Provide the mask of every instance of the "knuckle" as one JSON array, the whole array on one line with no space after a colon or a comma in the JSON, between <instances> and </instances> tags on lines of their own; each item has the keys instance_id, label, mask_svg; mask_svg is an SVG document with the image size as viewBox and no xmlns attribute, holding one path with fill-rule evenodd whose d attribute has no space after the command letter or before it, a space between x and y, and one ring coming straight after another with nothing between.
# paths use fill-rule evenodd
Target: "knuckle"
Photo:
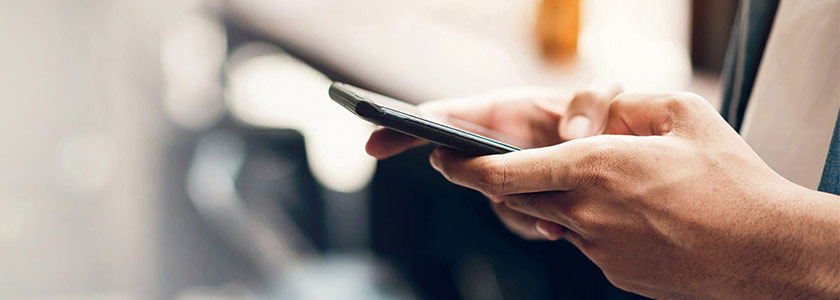
<instances>
[{"instance_id":1,"label":"knuckle","mask_svg":"<svg viewBox=\"0 0 840 300\"><path fill-rule=\"evenodd\" d=\"M594 97L595 94L594 91L587 89L588 90L583 90L579 91L574 94L574 99L589 98Z\"/></svg>"},{"instance_id":2,"label":"knuckle","mask_svg":"<svg viewBox=\"0 0 840 300\"><path fill-rule=\"evenodd\" d=\"M510 210L502 204L497 205L493 205L493 209L499 218L502 224L510 231L528 240L536 240L542 238L535 230L537 220Z\"/></svg>"},{"instance_id":3,"label":"knuckle","mask_svg":"<svg viewBox=\"0 0 840 300\"><path fill-rule=\"evenodd\" d=\"M673 115L682 115L688 106L687 101L683 98L676 95L668 95L663 101L663 106L667 112Z\"/></svg>"},{"instance_id":4,"label":"knuckle","mask_svg":"<svg viewBox=\"0 0 840 300\"><path fill-rule=\"evenodd\" d=\"M508 208L521 211L524 210L530 210L534 208L535 204L534 198L531 196L521 195L523 196L512 197L503 202Z\"/></svg>"},{"instance_id":5,"label":"knuckle","mask_svg":"<svg viewBox=\"0 0 840 300\"><path fill-rule=\"evenodd\" d=\"M580 91L575 93L570 103L570 106L575 109L582 109L582 106L586 106L590 104L595 100L598 100L594 92L589 90L584 91Z\"/></svg>"},{"instance_id":6,"label":"knuckle","mask_svg":"<svg viewBox=\"0 0 840 300\"><path fill-rule=\"evenodd\" d=\"M479 190L489 195L497 195L503 192L506 184L508 171L505 163L496 159L488 157L481 160L477 166L479 170L475 179L477 187Z\"/></svg>"},{"instance_id":7,"label":"knuckle","mask_svg":"<svg viewBox=\"0 0 840 300\"><path fill-rule=\"evenodd\" d=\"M590 236L597 236L610 229L607 228L607 223L603 221L602 217L596 212L592 210L583 208L570 209L566 214L567 218L575 225L578 230Z\"/></svg>"},{"instance_id":8,"label":"knuckle","mask_svg":"<svg viewBox=\"0 0 840 300\"><path fill-rule=\"evenodd\" d=\"M620 163L616 154L616 147L607 143L596 143L585 152L578 167L584 168L577 174L582 174L579 180L584 181L580 184L587 186L604 187L610 185L612 180L612 174L619 169Z\"/></svg>"},{"instance_id":9,"label":"knuckle","mask_svg":"<svg viewBox=\"0 0 840 300\"><path fill-rule=\"evenodd\" d=\"M627 182L634 180L633 178L648 168L643 162L642 158L646 150L639 148L639 146L625 140L617 139L611 139L606 141L599 141L588 147L582 151L582 156L577 166L578 182L576 183L580 186L606 191L619 191L627 187Z\"/></svg>"},{"instance_id":10,"label":"knuckle","mask_svg":"<svg viewBox=\"0 0 840 300\"><path fill-rule=\"evenodd\" d=\"M685 112L692 108L697 106L705 101L701 96L692 93L684 92L682 93L677 93L666 95L664 102L666 109L673 114L680 114Z\"/></svg>"}]
</instances>

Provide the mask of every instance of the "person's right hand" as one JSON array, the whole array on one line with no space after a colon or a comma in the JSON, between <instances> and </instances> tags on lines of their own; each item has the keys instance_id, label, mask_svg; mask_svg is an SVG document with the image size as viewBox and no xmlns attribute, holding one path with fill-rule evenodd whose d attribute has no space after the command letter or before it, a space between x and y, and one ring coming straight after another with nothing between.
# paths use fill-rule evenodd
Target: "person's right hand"
<instances>
[{"instance_id":1,"label":"person's right hand","mask_svg":"<svg viewBox=\"0 0 840 300\"><path fill-rule=\"evenodd\" d=\"M533 148L553 145L569 140L596 135L602 131L607 118L610 100L621 91L617 88L603 89L599 91L589 91L572 94L550 89L529 88L499 91L467 98L431 101L420 105L420 109L429 114L440 117L458 119L490 129L526 145L513 144L525 148ZM385 128L379 128L371 134L366 146L367 153L379 159L387 158L428 142ZM547 232L537 227L538 219L512 210L503 205L493 203L493 208L502 221L511 231L529 239L559 238L559 233Z\"/></svg>"}]
</instances>

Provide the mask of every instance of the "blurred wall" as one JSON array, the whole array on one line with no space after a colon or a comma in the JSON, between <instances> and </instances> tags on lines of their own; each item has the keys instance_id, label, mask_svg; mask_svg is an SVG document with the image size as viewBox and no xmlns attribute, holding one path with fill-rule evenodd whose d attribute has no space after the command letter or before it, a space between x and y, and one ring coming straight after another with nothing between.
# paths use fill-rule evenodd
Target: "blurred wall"
<instances>
[{"instance_id":1,"label":"blurred wall","mask_svg":"<svg viewBox=\"0 0 840 300\"><path fill-rule=\"evenodd\" d=\"M136 1L114 0L39 1L7 0L0 3L0 154L0 267L0 299L34 298L126 298L131 299L153 297L156 260L154 253L158 234L156 209L160 204L158 193L161 145L168 127L160 110L159 32L181 13L196 4L188 1Z\"/></svg>"}]
</instances>

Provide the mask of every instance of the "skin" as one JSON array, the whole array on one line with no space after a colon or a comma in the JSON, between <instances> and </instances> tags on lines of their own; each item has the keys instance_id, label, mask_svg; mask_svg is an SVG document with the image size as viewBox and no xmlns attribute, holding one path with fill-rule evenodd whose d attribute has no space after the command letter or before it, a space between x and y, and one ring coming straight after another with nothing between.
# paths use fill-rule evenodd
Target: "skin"
<instances>
[{"instance_id":1,"label":"skin","mask_svg":"<svg viewBox=\"0 0 840 300\"><path fill-rule=\"evenodd\" d=\"M435 101L423 107L428 111L473 122L529 144L530 149L506 154L470 157L441 148L435 150L429 159L433 167L452 182L487 194L497 215L510 230L528 239L567 239L602 269L607 278L619 288L654 298L751 299L777 298L808 299L838 299L840 290L840 197L801 187L774 173L704 99L692 94L616 94L616 91L579 93L575 95L533 90L524 92L490 95L464 100ZM380 160L425 142L383 128L372 133L366 151Z\"/></svg>"}]
</instances>

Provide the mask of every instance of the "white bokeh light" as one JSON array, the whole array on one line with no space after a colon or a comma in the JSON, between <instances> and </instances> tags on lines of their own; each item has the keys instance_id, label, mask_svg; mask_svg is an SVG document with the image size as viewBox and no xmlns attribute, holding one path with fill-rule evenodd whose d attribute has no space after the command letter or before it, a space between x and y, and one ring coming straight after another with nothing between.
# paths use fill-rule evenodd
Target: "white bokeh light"
<instances>
[{"instance_id":1,"label":"white bokeh light","mask_svg":"<svg viewBox=\"0 0 840 300\"><path fill-rule=\"evenodd\" d=\"M692 72L688 47L690 4L688 0L639 0L631 2L616 0L585 1L581 11L583 20L578 51L584 68L589 70L598 81L607 81L616 83L626 90L641 91L676 90L686 88L691 80Z\"/></svg>"},{"instance_id":2,"label":"white bokeh light","mask_svg":"<svg viewBox=\"0 0 840 300\"><path fill-rule=\"evenodd\" d=\"M331 82L326 76L275 48L264 44L249 44L241 47L232 53L228 71L228 86L226 90L226 101L233 115L242 122L253 126L295 129L302 133L305 139L308 161L316 179L330 189L342 192L355 192L366 186L372 177L375 169L375 160L364 152L364 143L373 126L357 118L332 101L327 92Z\"/></svg>"},{"instance_id":3,"label":"white bokeh light","mask_svg":"<svg viewBox=\"0 0 840 300\"><path fill-rule=\"evenodd\" d=\"M196 129L205 128L219 119L223 112L222 93L220 82L222 64L226 54L227 39L222 25L218 20L199 11L194 11L189 14L164 34L161 43L161 60L164 80L163 103L164 111L171 121L185 128Z\"/></svg>"}]
</instances>

